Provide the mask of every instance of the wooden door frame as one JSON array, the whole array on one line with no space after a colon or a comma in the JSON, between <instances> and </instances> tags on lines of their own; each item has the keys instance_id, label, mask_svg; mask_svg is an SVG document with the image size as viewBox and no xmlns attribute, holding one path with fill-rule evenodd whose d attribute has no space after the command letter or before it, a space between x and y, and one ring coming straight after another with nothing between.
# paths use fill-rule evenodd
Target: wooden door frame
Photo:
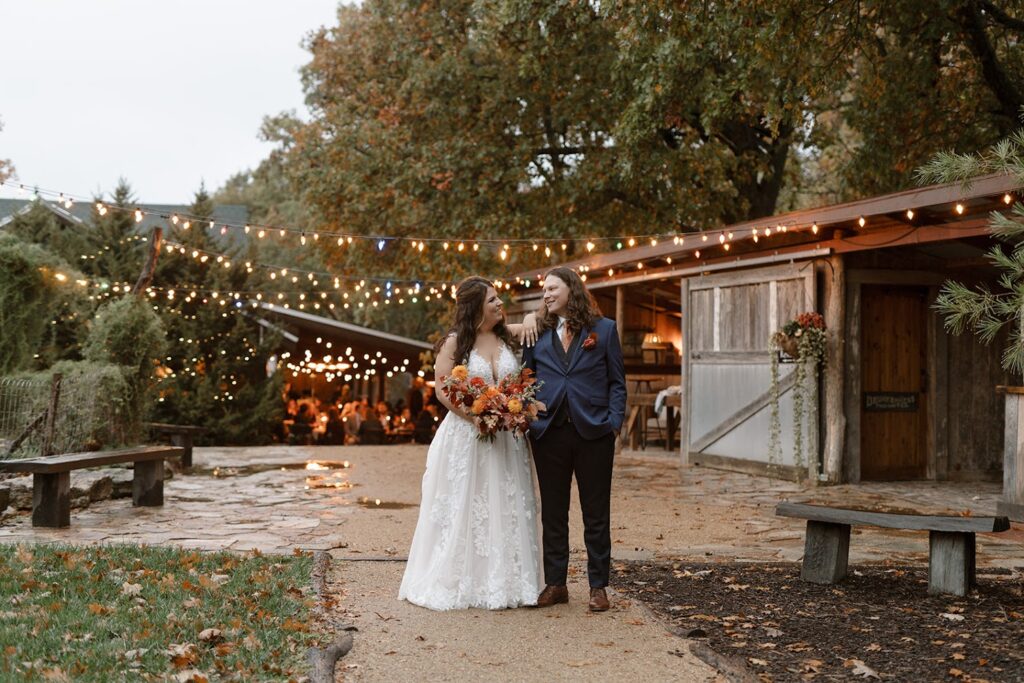
<instances>
[{"instance_id":1,"label":"wooden door frame","mask_svg":"<svg viewBox=\"0 0 1024 683\"><path fill-rule=\"evenodd\" d=\"M680 279L681 304L683 311L681 322L681 359L680 456L682 465L692 462L690 447L692 438L690 414L692 397L691 384L691 353L692 317L689 310L691 292L722 287L761 283L769 279L773 291L775 282L782 280L803 280L805 301L817 302L817 260L807 260L707 275L698 275ZM769 353L760 351L732 352L717 350L717 338L714 350L705 353L709 356L727 359L733 362L764 362ZM806 476L817 479L818 459L823 457L819 443L818 430L812 430L807 446L808 452L814 455L808 458ZM719 462L724 466L762 475L768 468L744 468L745 461L719 456L703 455L694 452L701 460ZM751 407L759 401L763 402L767 399L763 396L741 409L722 424L735 422L734 427L756 412ZM770 329L777 329L780 325L773 292L770 296L771 315ZM716 339L718 334L718 309L717 292L713 323ZM794 479L798 476L796 469L786 466L772 471L793 470ZM809 400L822 401L817 394ZM820 420L820 408L817 412Z\"/></svg>"},{"instance_id":2,"label":"wooden door frame","mask_svg":"<svg viewBox=\"0 0 1024 683\"><path fill-rule=\"evenodd\" d=\"M845 392L846 432L844 448L843 469L844 481L858 484L861 480L862 351L861 346L862 311L861 301L863 285L879 285L927 287L928 324L925 333L927 348L926 368L929 374L929 399L926 403L926 480L942 480L946 478L948 465L948 339L939 316L930 314L930 310L941 286L947 279L944 275L927 271L915 271L847 269L846 316Z\"/></svg>"}]
</instances>

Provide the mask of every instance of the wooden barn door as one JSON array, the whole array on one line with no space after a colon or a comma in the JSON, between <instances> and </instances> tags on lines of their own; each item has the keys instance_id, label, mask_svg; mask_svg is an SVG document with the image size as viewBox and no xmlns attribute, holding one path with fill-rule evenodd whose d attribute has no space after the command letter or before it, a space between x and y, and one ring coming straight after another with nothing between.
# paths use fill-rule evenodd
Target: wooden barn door
<instances>
[{"instance_id":1,"label":"wooden barn door","mask_svg":"<svg viewBox=\"0 0 1024 683\"><path fill-rule=\"evenodd\" d=\"M921 479L926 476L928 452L927 443L927 357L927 289L923 287L876 285L864 284L861 293L861 393L861 478L865 480Z\"/></svg>"},{"instance_id":2,"label":"wooden barn door","mask_svg":"<svg viewBox=\"0 0 1024 683\"><path fill-rule=\"evenodd\" d=\"M768 441L771 406L771 353L767 343L772 332L801 312L815 309L816 290L813 262L804 262L691 278L683 281L684 398L682 443L689 462L755 471L769 464ZM793 434L792 407L793 365L782 365L780 374L783 459L777 465L806 467L809 463L795 463L792 457ZM817 428L812 426L804 442L812 463L817 461ZM806 400L817 402L816 390Z\"/></svg>"}]
</instances>

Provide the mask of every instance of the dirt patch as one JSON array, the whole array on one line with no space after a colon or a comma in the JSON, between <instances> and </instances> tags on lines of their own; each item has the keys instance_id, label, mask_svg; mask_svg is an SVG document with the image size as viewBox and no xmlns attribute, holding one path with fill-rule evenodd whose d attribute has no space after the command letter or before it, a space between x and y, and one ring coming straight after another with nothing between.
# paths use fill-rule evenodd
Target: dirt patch
<instances>
[{"instance_id":1,"label":"dirt patch","mask_svg":"<svg viewBox=\"0 0 1024 683\"><path fill-rule=\"evenodd\" d=\"M1024 681L1024 579L1005 569L979 573L977 591L964 598L928 595L926 567L860 566L840 585L822 586L800 581L798 564L689 563L681 562L614 563L614 588L641 601L672 624L678 634L705 640L714 651L742 661L761 681L909 680Z\"/></svg>"}]
</instances>

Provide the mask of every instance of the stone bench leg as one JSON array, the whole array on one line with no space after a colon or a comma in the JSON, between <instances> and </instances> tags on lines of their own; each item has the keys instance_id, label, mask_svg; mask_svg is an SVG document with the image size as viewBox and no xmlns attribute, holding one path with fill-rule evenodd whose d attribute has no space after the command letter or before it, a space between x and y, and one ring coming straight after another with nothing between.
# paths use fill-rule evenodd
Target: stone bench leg
<instances>
[{"instance_id":1,"label":"stone bench leg","mask_svg":"<svg viewBox=\"0 0 1024 683\"><path fill-rule=\"evenodd\" d=\"M965 596L970 588L976 584L976 541L974 532L952 532L930 531L929 556L929 594L947 593L959 596Z\"/></svg>"},{"instance_id":2,"label":"stone bench leg","mask_svg":"<svg viewBox=\"0 0 1024 683\"><path fill-rule=\"evenodd\" d=\"M184 448L180 461L183 468L192 468L193 438L191 434L171 434L170 439L172 445Z\"/></svg>"},{"instance_id":3,"label":"stone bench leg","mask_svg":"<svg viewBox=\"0 0 1024 683\"><path fill-rule=\"evenodd\" d=\"M850 525L807 520L805 551L801 571L801 579L818 584L831 584L840 581L847 575L850 532Z\"/></svg>"},{"instance_id":4,"label":"stone bench leg","mask_svg":"<svg viewBox=\"0 0 1024 683\"><path fill-rule=\"evenodd\" d=\"M134 463L133 489L133 506L163 506L163 500L164 464L163 460L155 460Z\"/></svg>"},{"instance_id":5,"label":"stone bench leg","mask_svg":"<svg viewBox=\"0 0 1024 683\"><path fill-rule=\"evenodd\" d=\"M36 527L45 527L62 528L70 526L70 472L59 472L57 473L33 473L33 484L32 525Z\"/></svg>"}]
</instances>

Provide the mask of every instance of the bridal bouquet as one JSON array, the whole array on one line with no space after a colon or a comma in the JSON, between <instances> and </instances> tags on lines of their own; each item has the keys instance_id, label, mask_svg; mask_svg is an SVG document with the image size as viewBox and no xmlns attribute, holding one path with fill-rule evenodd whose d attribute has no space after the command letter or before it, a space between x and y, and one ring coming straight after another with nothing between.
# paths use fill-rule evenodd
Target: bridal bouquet
<instances>
[{"instance_id":1,"label":"bridal bouquet","mask_svg":"<svg viewBox=\"0 0 1024 683\"><path fill-rule=\"evenodd\" d=\"M524 366L519 371L505 376L495 385L488 384L482 377L470 377L466 365L457 365L442 381L442 390L453 404L464 406L474 419L479 431L478 439L493 441L499 431L511 431L515 437L528 431L529 424L545 406L535 398L540 387L532 371Z\"/></svg>"}]
</instances>

